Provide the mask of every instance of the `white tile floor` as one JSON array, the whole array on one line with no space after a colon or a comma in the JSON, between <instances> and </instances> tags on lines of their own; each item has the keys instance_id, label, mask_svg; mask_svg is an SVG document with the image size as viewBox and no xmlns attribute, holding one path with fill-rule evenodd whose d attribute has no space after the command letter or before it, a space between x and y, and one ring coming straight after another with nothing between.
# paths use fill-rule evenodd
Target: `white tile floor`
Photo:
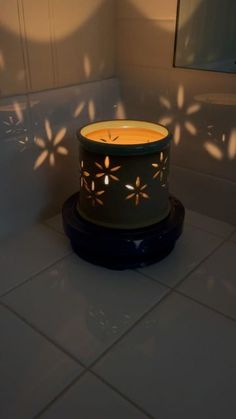
<instances>
[{"instance_id":1,"label":"white tile floor","mask_svg":"<svg viewBox=\"0 0 236 419\"><path fill-rule=\"evenodd\" d=\"M21 236L0 245L0 250L0 419L140 419L151 418L170 419L175 418L200 419L235 419L236 405L235 389L236 385L236 228L230 225L187 210L184 232L174 251L169 257L158 264L134 271L112 271L91 265L74 255L63 232L60 216L55 217Z\"/></svg>"}]
</instances>

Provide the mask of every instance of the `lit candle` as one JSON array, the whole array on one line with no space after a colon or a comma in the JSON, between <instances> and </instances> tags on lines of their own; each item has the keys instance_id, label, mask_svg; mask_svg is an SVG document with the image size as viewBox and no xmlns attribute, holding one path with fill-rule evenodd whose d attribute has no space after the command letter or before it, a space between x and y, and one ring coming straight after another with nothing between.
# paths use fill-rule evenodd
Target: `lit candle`
<instances>
[{"instance_id":1,"label":"lit candle","mask_svg":"<svg viewBox=\"0 0 236 419\"><path fill-rule=\"evenodd\" d=\"M104 129L93 131L85 136L94 141L109 143L113 143L125 145L132 144L145 144L145 143L158 141L164 137L162 133L154 131L150 129L142 128L128 127L124 127L118 128Z\"/></svg>"},{"instance_id":2,"label":"lit candle","mask_svg":"<svg viewBox=\"0 0 236 419\"><path fill-rule=\"evenodd\" d=\"M118 120L114 121L107 121L96 123L82 129L81 134L85 136L87 139L92 140L96 142L100 142L119 145L137 145L149 143L158 141L162 139L167 135L167 131L164 127L154 124L148 122L134 121L121 121Z\"/></svg>"}]
</instances>

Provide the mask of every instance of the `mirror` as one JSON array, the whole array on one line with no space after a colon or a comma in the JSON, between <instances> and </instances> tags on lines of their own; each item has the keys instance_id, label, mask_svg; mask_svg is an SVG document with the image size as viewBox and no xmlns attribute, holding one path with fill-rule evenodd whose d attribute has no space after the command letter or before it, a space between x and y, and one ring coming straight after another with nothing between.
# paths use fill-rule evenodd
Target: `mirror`
<instances>
[{"instance_id":1,"label":"mirror","mask_svg":"<svg viewBox=\"0 0 236 419\"><path fill-rule=\"evenodd\" d=\"M174 66L178 67L207 70L234 73L236 72L236 0L178 0L177 20L175 46Z\"/></svg>"}]
</instances>

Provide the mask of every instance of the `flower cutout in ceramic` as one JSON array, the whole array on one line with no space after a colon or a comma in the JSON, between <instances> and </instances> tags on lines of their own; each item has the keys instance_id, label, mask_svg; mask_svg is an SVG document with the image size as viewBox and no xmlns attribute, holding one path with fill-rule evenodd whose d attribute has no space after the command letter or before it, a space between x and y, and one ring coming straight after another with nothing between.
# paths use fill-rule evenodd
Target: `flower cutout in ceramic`
<instances>
[{"instance_id":1,"label":"flower cutout in ceramic","mask_svg":"<svg viewBox=\"0 0 236 419\"><path fill-rule=\"evenodd\" d=\"M155 170L155 174L154 172L153 179L154 179L158 177L160 178L160 182L162 187L166 187L168 182L168 155L165 156L163 152L161 152L159 162L153 163L152 162L152 166Z\"/></svg>"},{"instance_id":2,"label":"flower cutout in ceramic","mask_svg":"<svg viewBox=\"0 0 236 419\"><path fill-rule=\"evenodd\" d=\"M101 194L102 196L105 192L106 191L102 190L97 191L95 187L95 182L93 181L91 182L91 186L90 188L86 182L85 187L88 193L87 198L87 199L91 200L92 206L95 206L96 204L103 205L103 201L101 199Z\"/></svg>"},{"instance_id":3,"label":"flower cutout in ceramic","mask_svg":"<svg viewBox=\"0 0 236 419\"><path fill-rule=\"evenodd\" d=\"M50 123L46 118L45 123L45 129L47 137L46 139L40 138L35 137L35 143L38 147L42 149L42 151L36 160L34 166L34 170L38 169L46 160L48 157L50 167L55 165L55 154L65 155L64 156L68 154L68 149L60 145L64 138L67 130L65 127L61 128L54 137L51 128Z\"/></svg>"},{"instance_id":4,"label":"flower cutout in ceramic","mask_svg":"<svg viewBox=\"0 0 236 419\"><path fill-rule=\"evenodd\" d=\"M129 184L125 185L128 190L132 191L133 192L128 195L127 195L125 199L127 200L134 199L136 207L138 205L139 205L141 198L149 199L149 195L145 192L142 192L147 188L147 184L141 185L141 182L140 177L137 177L134 186Z\"/></svg>"},{"instance_id":5,"label":"flower cutout in ceramic","mask_svg":"<svg viewBox=\"0 0 236 419\"><path fill-rule=\"evenodd\" d=\"M194 103L188 106L185 105L185 101L184 86L180 85L177 92L176 105L172 111L172 105L170 101L166 97L160 96L160 102L166 110L166 115L159 120L159 123L165 125L172 125L174 134L174 141L177 146L179 144L183 127L193 136L197 134L197 129L193 122L190 120L190 116L196 113L201 109L201 105L197 103Z\"/></svg>"},{"instance_id":6,"label":"flower cutout in ceramic","mask_svg":"<svg viewBox=\"0 0 236 419\"><path fill-rule=\"evenodd\" d=\"M87 180L86 178L90 176L90 174L86 169L85 171L83 159L80 164L80 186L83 187L86 183L87 185Z\"/></svg>"},{"instance_id":7,"label":"flower cutout in ceramic","mask_svg":"<svg viewBox=\"0 0 236 419\"><path fill-rule=\"evenodd\" d=\"M104 183L105 185L109 185L110 178L111 179L117 181L120 179L118 177L114 175L114 172L116 172L122 167L120 166L110 167L110 160L109 156L106 156L104 160L104 165L101 164L97 162L95 162L95 164L101 171L96 174L96 178L104 178Z\"/></svg>"}]
</instances>

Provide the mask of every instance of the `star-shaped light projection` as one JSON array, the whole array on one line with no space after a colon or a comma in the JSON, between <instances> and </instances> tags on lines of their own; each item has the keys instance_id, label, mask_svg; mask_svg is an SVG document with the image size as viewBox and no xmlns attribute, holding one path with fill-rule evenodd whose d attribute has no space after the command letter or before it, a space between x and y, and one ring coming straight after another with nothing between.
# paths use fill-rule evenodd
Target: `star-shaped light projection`
<instances>
[{"instance_id":1,"label":"star-shaped light projection","mask_svg":"<svg viewBox=\"0 0 236 419\"><path fill-rule=\"evenodd\" d=\"M19 143L21 147L20 152L22 152L24 151L28 148L29 144L29 137L27 136L24 138L19 140L18 143Z\"/></svg>"},{"instance_id":2,"label":"star-shaped light projection","mask_svg":"<svg viewBox=\"0 0 236 419\"><path fill-rule=\"evenodd\" d=\"M23 125L24 119L22 110L23 108L22 104L19 103L15 101L13 104L6 107L3 107L3 110L8 110L12 112L14 112L14 114L9 116L3 123L4 124L6 129L5 134L12 136L18 136L16 137L22 136L23 132L27 131L27 130Z\"/></svg>"},{"instance_id":3,"label":"star-shaped light projection","mask_svg":"<svg viewBox=\"0 0 236 419\"><path fill-rule=\"evenodd\" d=\"M50 166L55 166L55 154L66 155L68 154L68 149L63 146L59 145L63 139L66 133L67 129L64 127L60 129L54 138L53 135L50 123L46 118L45 123L45 129L47 137L47 140L40 138L35 137L35 144L43 150L36 160L34 166L34 170L38 169L45 161L48 157Z\"/></svg>"},{"instance_id":4,"label":"star-shaped light projection","mask_svg":"<svg viewBox=\"0 0 236 419\"><path fill-rule=\"evenodd\" d=\"M223 147L219 147L219 145L212 141L206 141L203 146L210 156L217 160L222 160L223 158L227 158L230 160L232 160L236 158L236 128L233 128L230 133L229 137L227 138L225 133L224 132L221 136L221 142L223 143ZM213 126L211 125L207 127L211 130L207 134L211 136ZM226 143L226 138L228 140ZM216 138L213 139L216 141Z\"/></svg>"},{"instance_id":5,"label":"star-shaped light projection","mask_svg":"<svg viewBox=\"0 0 236 419\"><path fill-rule=\"evenodd\" d=\"M89 172L85 170L84 166L84 162L83 159L80 163L80 186L82 187L87 184L87 182L86 178L90 176L90 173Z\"/></svg>"},{"instance_id":6,"label":"star-shaped light projection","mask_svg":"<svg viewBox=\"0 0 236 419\"><path fill-rule=\"evenodd\" d=\"M117 136L113 138L112 137L110 130L107 130L107 138L103 138L99 139L100 141L107 142L114 142L120 137L118 136Z\"/></svg>"},{"instance_id":7,"label":"star-shaped light projection","mask_svg":"<svg viewBox=\"0 0 236 419\"><path fill-rule=\"evenodd\" d=\"M184 87L180 85L177 92L176 104L172 110L172 105L170 101L165 97L161 96L159 100L166 110L167 111L166 115L159 120L159 123L165 125L172 125L174 134L173 136L175 145L178 145L180 141L181 135L181 131L184 126L187 131L193 136L197 134L197 128L189 118L193 114L199 111L201 107L201 105L197 103L189 105L190 106L185 106L185 102Z\"/></svg>"},{"instance_id":8,"label":"star-shaped light projection","mask_svg":"<svg viewBox=\"0 0 236 419\"><path fill-rule=\"evenodd\" d=\"M152 166L155 170L155 174L154 172L153 179L154 179L158 177L160 178L160 182L162 187L166 187L167 183L168 173L168 154L166 157L163 152L161 152L159 162L153 163L152 162Z\"/></svg>"},{"instance_id":9,"label":"star-shaped light projection","mask_svg":"<svg viewBox=\"0 0 236 419\"><path fill-rule=\"evenodd\" d=\"M19 134L22 132L21 121L16 118L12 116L8 116L10 117L4 121L3 122L3 123L6 127L6 131L4 132L8 135L14 135Z\"/></svg>"},{"instance_id":10,"label":"star-shaped light projection","mask_svg":"<svg viewBox=\"0 0 236 419\"><path fill-rule=\"evenodd\" d=\"M132 193L125 197L126 200L134 199L136 207L140 202L141 198L149 199L149 195L145 192L142 192L147 188L147 184L141 185L141 182L140 177L137 177L135 182L135 186L127 184L125 186L128 190L133 191Z\"/></svg>"},{"instance_id":11,"label":"star-shaped light projection","mask_svg":"<svg viewBox=\"0 0 236 419\"><path fill-rule=\"evenodd\" d=\"M97 191L95 187L95 183L93 180L91 183L91 188L86 182L85 187L88 193L87 198L87 199L91 200L92 206L95 206L96 204L103 205L103 202L100 197L106 192L103 190L101 190Z\"/></svg>"},{"instance_id":12,"label":"star-shaped light projection","mask_svg":"<svg viewBox=\"0 0 236 419\"><path fill-rule=\"evenodd\" d=\"M106 156L104 160L104 166L103 166L99 163L95 162L95 165L102 171L96 174L96 178L104 178L104 181L105 185L109 185L110 178L111 179L117 181L120 179L112 173L119 171L118 170L122 167L120 166L110 167L110 160L109 156Z\"/></svg>"}]
</instances>

